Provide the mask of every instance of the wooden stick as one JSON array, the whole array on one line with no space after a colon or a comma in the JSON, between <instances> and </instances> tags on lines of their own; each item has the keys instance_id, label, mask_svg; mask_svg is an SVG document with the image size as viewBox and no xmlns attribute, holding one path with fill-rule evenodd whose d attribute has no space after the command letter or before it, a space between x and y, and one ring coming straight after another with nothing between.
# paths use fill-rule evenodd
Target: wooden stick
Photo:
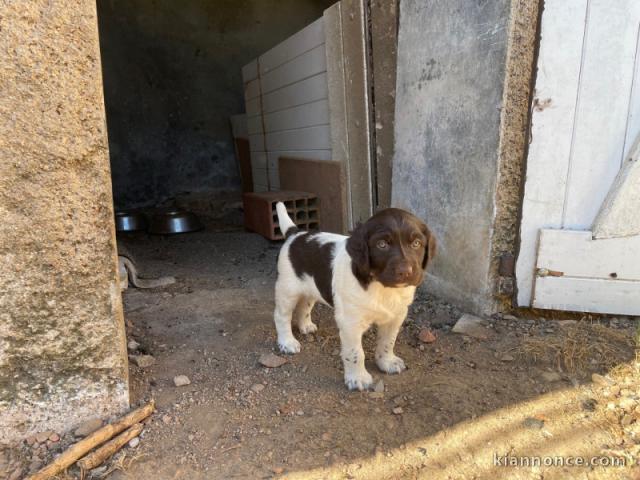
<instances>
[{"instance_id":1,"label":"wooden stick","mask_svg":"<svg viewBox=\"0 0 640 480\"><path fill-rule=\"evenodd\" d=\"M27 480L46 480L56 475L70 466L94 448L100 445L134 424L139 422L149 416L155 410L155 404L153 400L150 403L131 412L115 422L104 426L73 445L64 452L51 463L34 474L27 478Z\"/></svg>"},{"instance_id":2,"label":"wooden stick","mask_svg":"<svg viewBox=\"0 0 640 480\"><path fill-rule=\"evenodd\" d=\"M78 461L77 464L85 472L97 467L109 458L133 438L139 435L143 429L143 425L140 423L136 423L124 432L87 455Z\"/></svg>"}]
</instances>

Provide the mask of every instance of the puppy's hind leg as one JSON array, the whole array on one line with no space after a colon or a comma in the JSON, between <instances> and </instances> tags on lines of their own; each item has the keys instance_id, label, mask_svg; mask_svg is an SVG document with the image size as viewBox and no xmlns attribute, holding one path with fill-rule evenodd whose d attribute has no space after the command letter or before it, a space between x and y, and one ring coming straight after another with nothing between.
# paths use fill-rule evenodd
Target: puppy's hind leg
<instances>
[{"instance_id":1,"label":"puppy's hind leg","mask_svg":"<svg viewBox=\"0 0 640 480\"><path fill-rule=\"evenodd\" d=\"M298 296L284 290L277 282L276 287L274 321L277 333L278 345L281 352L293 354L300 352L300 344L297 339L293 336L291 324L292 320L292 315L298 301Z\"/></svg>"},{"instance_id":2,"label":"puppy's hind leg","mask_svg":"<svg viewBox=\"0 0 640 480\"><path fill-rule=\"evenodd\" d=\"M317 331L317 325L312 322L311 317L311 312L316 302L310 298L304 298L304 297L299 300L295 310L294 317L299 330L303 334L309 334Z\"/></svg>"}]
</instances>

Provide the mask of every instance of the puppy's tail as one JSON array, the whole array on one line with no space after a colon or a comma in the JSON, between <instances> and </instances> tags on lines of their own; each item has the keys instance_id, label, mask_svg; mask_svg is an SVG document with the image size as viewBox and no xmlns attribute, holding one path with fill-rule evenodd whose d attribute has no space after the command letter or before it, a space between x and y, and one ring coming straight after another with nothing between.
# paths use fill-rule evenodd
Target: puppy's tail
<instances>
[{"instance_id":1,"label":"puppy's tail","mask_svg":"<svg viewBox=\"0 0 640 480\"><path fill-rule=\"evenodd\" d=\"M291 235L298 232L299 230L291 219L288 214L285 205L281 202L276 203L276 210L280 229L283 235L287 238Z\"/></svg>"}]
</instances>

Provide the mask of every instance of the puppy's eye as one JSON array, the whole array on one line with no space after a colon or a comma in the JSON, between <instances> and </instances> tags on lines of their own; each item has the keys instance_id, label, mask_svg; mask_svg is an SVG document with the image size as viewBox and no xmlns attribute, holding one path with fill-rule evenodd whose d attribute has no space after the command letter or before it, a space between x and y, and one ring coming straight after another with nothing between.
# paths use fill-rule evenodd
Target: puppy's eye
<instances>
[{"instance_id":1,"label":"puppy's eye","mask_svg":"<svg viewBox=\"0 0 640 480\"><path fill-rule=\"evenodd\" d=\"M387 241L385 240L378 240L376 244L376 247L383 250L387 248L388 248L389 245Z\"/></svg>"},{"instance_id":2,"label":"puppy's eye","mask_svg":"<svg viewBox=\"0 0 640 480\"><path fill-rule=\"evenodd\" d=\"M417 239L413 241L411 245L412 248L417 249L421 247L422 246L422 242L419 240Z\"/></svg>"}]
</instances>

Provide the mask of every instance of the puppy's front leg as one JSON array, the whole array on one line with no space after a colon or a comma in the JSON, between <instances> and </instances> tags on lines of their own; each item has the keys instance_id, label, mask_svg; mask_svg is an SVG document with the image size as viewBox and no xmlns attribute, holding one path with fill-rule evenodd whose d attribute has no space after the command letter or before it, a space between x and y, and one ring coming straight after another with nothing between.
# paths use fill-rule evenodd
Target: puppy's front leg
<instances>
[{"instance_id":1,"label":"puppy's front leg","mask_svg":"<svg viewBox=\"0 0 640 480\"><path fill-rule=\"evenodd\" d=\"M399 373L406 369L404 361L399 357L394 354L394 346L401 326L404 320L404 315L398 320L395 319L389 322L378 325L378 339L375 356L378 367L384 372L391 374Z\"/></svg>"},{"instance_id":2,"label":"puppy's front leg","mask_svg":"<svg viewBox=\"0 0 640 480\"><path fill-rule=\"evenodd\" d=\"M362 336L368 326L364 322L358 321L355 316L345 317L344 313L336 309L336 318L340 333L341 345L341 357L343 361L345 383L350 390L366 390L373 384L373 378L367 371L365 367L365 355L362 346Z\"/></svg>"}]
</instances>

